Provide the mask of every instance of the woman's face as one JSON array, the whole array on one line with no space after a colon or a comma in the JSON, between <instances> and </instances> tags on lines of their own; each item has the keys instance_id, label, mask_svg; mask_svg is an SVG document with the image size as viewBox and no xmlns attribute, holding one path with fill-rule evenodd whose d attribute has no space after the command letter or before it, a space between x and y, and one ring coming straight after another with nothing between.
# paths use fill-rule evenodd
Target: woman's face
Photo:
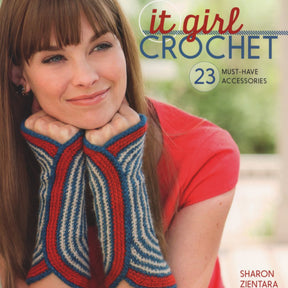
<instances>
[{"instance_id":1,"label":"woman's face","mask_svg":"<svg viewBox=\"0 0 288 288\"><path fill-rule=\"evenodd\" d=\"M111 33L107 33L97 38L93 30L86 19L82 16L81 23L81 42L75 46L67 46L62 49L56 46L56 42L53 36L51 39L51 47L46 51L40 51L36 53L29 59L29 64L25 63L23 71L23 76L26 82L26 91L32 90L42 109L51 116L65 123L84 129L93 129L101 127L110 121L119 108L125 96L126 88L126 63L123 51L117 38Z\"/></svg>"}]
</instances>

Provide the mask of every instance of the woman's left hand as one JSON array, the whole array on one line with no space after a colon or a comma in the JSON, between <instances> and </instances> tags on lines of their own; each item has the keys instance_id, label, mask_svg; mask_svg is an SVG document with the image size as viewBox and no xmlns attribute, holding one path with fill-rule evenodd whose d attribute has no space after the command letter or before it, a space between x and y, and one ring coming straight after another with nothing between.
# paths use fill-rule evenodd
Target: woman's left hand
<instances>
[{"instance_id":1,"label":"woman's left hand","mask_svg":"<svg viewBox=\"0 0 288 288\"><path fill-rule=\"evenodd\" d=\"M101 146L105 144L109 140L120 133L137 124L140 120L138 113L131 108L125 98L116 114L113 117L109 123L100 128L91 130L87 130L85 135L87 140L94 145Z\"/></svg>"}]
</instances>

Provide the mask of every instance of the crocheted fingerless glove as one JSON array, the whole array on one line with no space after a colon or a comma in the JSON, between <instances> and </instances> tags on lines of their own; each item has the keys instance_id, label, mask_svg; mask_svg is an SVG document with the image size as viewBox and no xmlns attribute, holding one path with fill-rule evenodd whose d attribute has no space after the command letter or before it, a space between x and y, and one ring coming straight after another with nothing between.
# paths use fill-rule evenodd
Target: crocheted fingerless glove
<instances>
[{"instance_id":1,"label":"crocheted fingerless glove","mask_svg":"<svg viewBox=\"0 0 288 288\"><path fill-rule=\"evenodd\" d=\"M98 234L101 244L104 261L105 279L105 287L116 287L121 280L125 280L133 287L176 287L174 278L167 264L162 255L153 226L146 189L144 176L142 172L142 161L145 133L147 128L145 115L140 115L141 122L114 137L103 146L91 145L85 137L83 151L87 156L87 164L89 175L89 184L93 193L95 209L98 226Z\"/></svg>"},{"instance_id":2,"label":"crocheted fingerless glove","mask_svg":"<svg viewBox=\"0 0 288 288\"><path fill-rule=\"evenodd\" d=\"M47 137L43 136L28 129L26 129L23 122L21 128L23 135L33 152L41 167L39 197L40 201L39 205L37 235L33 258L32 266L28 274L26 282L29 284L33 283L52 273L53 273L64 282L71 287L79 287L83 288L87 287L90 276L89 259L87 236L87 228L85 207L84 178L85 167L83 151L83 132L78 132L75 136L65 143L61 144Z\"/></svg>"}]
</instances>

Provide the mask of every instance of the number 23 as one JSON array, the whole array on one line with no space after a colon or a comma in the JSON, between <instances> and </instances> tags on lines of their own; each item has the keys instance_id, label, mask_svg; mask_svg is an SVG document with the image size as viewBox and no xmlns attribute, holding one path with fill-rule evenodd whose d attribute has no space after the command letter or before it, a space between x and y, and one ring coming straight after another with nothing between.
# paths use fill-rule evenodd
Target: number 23
<instances>
[{"instance_id":1,"label":"number 23","mask_svg":"<svg viewBox=\"0 0 288 288\"><path fill-rule=\"evenodd\" d=\"M208 85L214 84L216 80L215 76L215 72L214 69L210 68L206 69L206 71L205 71L201 68L199 68L195 70L196 72L200 71L201 75L200 76L195 82L195 84L205 84L205 82L200 80L204 77L205 73L205 72L210 73L207 76L207 80L208 78L208 77L212 79L210 81L206 80L206 84L210 84Z\"/></svg>"}]
</instances>

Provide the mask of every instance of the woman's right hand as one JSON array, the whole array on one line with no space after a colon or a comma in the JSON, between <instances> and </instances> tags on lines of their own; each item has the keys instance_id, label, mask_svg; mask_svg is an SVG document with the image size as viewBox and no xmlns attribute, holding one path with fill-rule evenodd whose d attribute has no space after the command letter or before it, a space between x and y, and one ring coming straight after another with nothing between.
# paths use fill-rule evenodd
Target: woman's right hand
<instances>
[{"instance_id":1,"label":"woman's right hand","mask_svg":"<svg viewBox=\"0 0 288 288\"><path fill-rule=\"evenodd\" d=\"M71 125L61 122L47 114L44 110L39 110L26 119L25 123L25 127L37 133L50 138L62 144L63 144L72 138L79 130L79 129Z\"/></svg>"}]
</instances>

